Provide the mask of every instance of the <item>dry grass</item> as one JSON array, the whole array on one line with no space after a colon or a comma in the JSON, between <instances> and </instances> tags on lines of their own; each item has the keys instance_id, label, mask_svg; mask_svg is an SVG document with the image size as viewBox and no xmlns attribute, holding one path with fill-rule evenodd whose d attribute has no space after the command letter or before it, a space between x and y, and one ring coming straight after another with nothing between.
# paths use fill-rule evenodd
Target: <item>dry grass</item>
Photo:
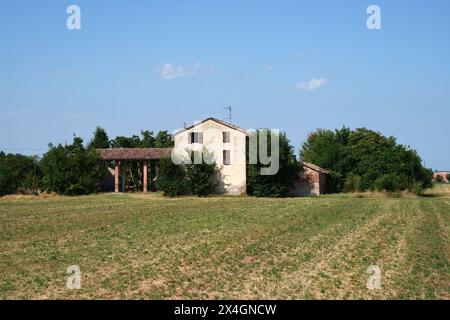
<instances>
[{"instance_id":1,"label":"dry grass","mask_svg":"<svg viewBox=\"0 0 450 320\"><path fill-rule=\"evenodd\" d=\"M109 194L80 197L12 197L0 199L0 298L88 298L211 299L242 298L301 299L308 298L378 299L412 298L449 299L450 251L450 188L440 186L425 197L401 198L338 196L289 199L262 199L246 197L182 198L169 199L153 194ZM78 265L82 273L82 289L67 290L65 269L72 264ZM366 268L376 263L382 271L382 290L368 290Z\"/></svg>"}]
</instances>

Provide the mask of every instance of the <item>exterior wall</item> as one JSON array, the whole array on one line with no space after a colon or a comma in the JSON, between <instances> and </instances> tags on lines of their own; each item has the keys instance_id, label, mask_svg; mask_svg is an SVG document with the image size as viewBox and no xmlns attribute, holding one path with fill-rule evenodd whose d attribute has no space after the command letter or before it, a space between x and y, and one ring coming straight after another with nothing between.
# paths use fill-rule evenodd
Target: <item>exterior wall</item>
<instances>
[{"instance_id":1,"label":"exterior wall","mask_svg":"<svg viewBox=\"0 0 450 320\"><path fill-rule=\"evenodd\" d=\"M296 182L295 186L291 192L291 195L295 196L316 195L320 195L325 193L326 187L326 174L321 173L317 171L311 169L305 166L302 171L299 175L298 181Z\"/></svg>"},{"instance_id":2,"label":"exterior wall","mask_svg":"<svg viewBox=\"0 0 450 320\"><path fill-rule=\"evenodd\" d=\"M447 178L447 176L450 172L447 172L443 171L441 172L435 172L433 175L433 179L436 180L437 176L441 176L444 182L449 182Z\"/></svg>"},{"instance_id":3,"label":"exterior wall","mask_svg":"<svg viewBox=\"0 0 450 320\"><path fill-rule=\"evenodd\" d=\"M174 152L180 156L185 156L188 150L200 151L204 148L213 153L215 161L221 171L221 180L222 184L218 188L217 192L233 195L239 195L246 194L246 134L242 132L223 125L212 120L208 120L180 133L175 134L174 139L175 145ZM189 136L191 132L203 132L203 143L189 143ZM230 150L230 165L223 165L223 150ZM230 132L230 143L223 143L223 132Z\"/></svg>"}]
</instances>

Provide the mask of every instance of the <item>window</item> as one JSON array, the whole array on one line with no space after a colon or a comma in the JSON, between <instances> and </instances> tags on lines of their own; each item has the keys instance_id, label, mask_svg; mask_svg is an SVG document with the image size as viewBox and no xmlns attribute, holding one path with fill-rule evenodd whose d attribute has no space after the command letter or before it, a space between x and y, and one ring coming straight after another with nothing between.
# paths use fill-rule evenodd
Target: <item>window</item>
<instances>
[{"instance_id":1,"label":"window","mask_svg":"<svg viewBox=\"0 0 450 320\"><path fill-rule=\"evenodd\" d=\"M223 143L229 143L230 141L230 132L223 132Z\"/></svg>"},{"instance_id":2,"label":"window","mask_svg":"<svg viewBox=\"0 0 450 320\"><path fill-rule=\"evenodd\" d=\"M223 150L223 164L226 165L230 165L230 150Z\"/></svg>"},{"instance_id":3,"label":"window","mask_svg":"<svg viewBox=\"0 0 450 320\"><path fill-rule=\"evenodd\" d=\"M202 132L190 132L188 138L189 145L190 144L195 143L203 143L203 136Z\"/></svg>"}]
</instances>

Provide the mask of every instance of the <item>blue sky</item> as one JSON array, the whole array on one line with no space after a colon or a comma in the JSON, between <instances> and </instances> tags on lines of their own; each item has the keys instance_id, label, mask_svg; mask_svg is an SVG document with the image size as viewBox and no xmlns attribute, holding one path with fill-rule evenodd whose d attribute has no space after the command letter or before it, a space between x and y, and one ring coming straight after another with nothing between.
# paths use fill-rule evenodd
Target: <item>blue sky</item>
<instances>
[{"instance_id":1,"label":"blue sky","mask_svg":"<svg viewBox=\"0 0 450 320\"><path fill-rule=\"evenodd\" d=\"M28 154L41 153L48 143L70 142L74 133L88 140L97 125L103 126L111 137L136 134L142 129L173 131L186 123L212 116L226 119L225 105L232 105L235 123L247 128L267 127L285 130L297 150L310 131L317 128L366 127L397 137L399 142L417 149L428 167L435 169L450 169L450 21L450 1L399 0L391 1L342 0L338 1L86 1L0 1L0 149ZM382 30L368 30L366 26L367 8L371 3L381 7ZM71 3L81 7L81 30L66 29L67 8Z\"/></svg>"}]
</instances>

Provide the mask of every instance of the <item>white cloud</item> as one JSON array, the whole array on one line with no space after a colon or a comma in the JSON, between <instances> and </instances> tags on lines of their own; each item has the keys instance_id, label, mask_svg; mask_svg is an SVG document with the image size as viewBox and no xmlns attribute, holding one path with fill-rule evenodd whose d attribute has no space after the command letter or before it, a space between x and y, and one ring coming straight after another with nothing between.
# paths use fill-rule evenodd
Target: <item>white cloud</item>
<instances>
[{"instance_id":1,"label":"white cloud","mask_svg":"<svg viewBox=\"0 0 450 320\"><path fill-rule=\"evenodd\" d=\"M307 91L313 91L319 88L327 83L327 79L323 78L319 79L312 78L311 80L297 83L294 87L298 90Z\"/></svg>"},{"instance_id":2,"label":"white cloud","mask_svg":"<svg viewBox=\"0 0 450 320\"><path fill-rule=\"evenodd\" d=\"M182 77L187 77L194 76L198 74L200 70L200 63L196 63L191 66L176 66L170 63L165 63L159 70L160 76L164 79L169 80Z\"/></svg>"}]
</instances>

